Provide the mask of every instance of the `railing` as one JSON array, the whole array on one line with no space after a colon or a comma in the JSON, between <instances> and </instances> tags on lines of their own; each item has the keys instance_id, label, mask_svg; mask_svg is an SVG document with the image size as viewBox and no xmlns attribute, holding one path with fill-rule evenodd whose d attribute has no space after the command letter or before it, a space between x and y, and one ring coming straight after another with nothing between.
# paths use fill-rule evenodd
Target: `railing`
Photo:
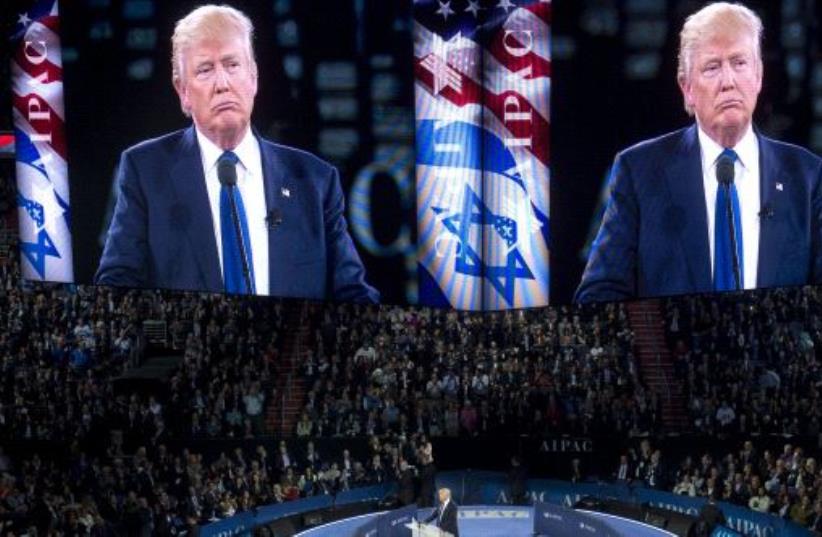
<instances>
[{"instance_id":1,"label":"railing","mask_svg":"<svg viewBox=\"0 0 822 537\"><path fill-rule=\"evenodd\" d=\"M335 495L327 495L317 496L300 500L258 507L252 511L241 513L229 518L211 523L200 528L200 537L215 537L229 535L251 534L253 528L287 517L354 503L379 501L392 492L396 486L393 482L372 486L359 488L341 492Z\"/></svg>"}]
</instances>

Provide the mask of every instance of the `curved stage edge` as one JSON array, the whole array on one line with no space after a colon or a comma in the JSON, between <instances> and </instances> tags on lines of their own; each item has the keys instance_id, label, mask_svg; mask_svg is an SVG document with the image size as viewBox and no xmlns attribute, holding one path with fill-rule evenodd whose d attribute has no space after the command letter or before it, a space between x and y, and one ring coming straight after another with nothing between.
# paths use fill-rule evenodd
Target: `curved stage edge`
<instances>
[{"instance_id":1,"label":"curved stage edge","mask_svg":"<svg viewBox=\"0 0 822 537\"><path fill-rule=\"evenodd\" d=\"M641 537L660 535L686 535L705 503L705 498L681 496L668 492L623 484L594 482L573 483L549 479L529 479L527 483L527 499L545 511L554 511L555 516L542 515L539 528L542 533L551 537L566 537L568 520L589 515L586 511L596 512L596 526L601 535L623 534L625 529L618 520L624 519ZM318 537L325 534L316 532L324 522L340 519L334 535L345 535L361 521L364 526L380 518L382 526L389 521L400 523L398 510L376 514L387 507L386 499L396 501L397 483L390 482L339 492L336 496L326 495L307 498L298 501L263 506L199 527L201 537L223 537L249 534L257 527L267 526L277 535L293 535L303 529L303 535ZM438 473L435 486L450 488L458 504L477 507L464 507L459 523L464 537L472 535L532 535L535 521L533 507L511 507L507 477L504 473L464 470ZM726 519L726 525L717 536L780 537L812 537L812 532L792 522L773 515L752 511L742 506L719 501L718 505ZM502 529L505 520L516 516L526 517L519 520L522 525L512 522L509 529ZM403 512L403 523L420 514L412 508ZM575 528L570 537L585 535ZM473 533L477 523L482 527L481 533ZM570 509L566 517L556 509ZM513 512L520 509L528 509L525 514ZM643 527L655 531L645 533Z\"/></svg>"},{"instance_id":2,"label":"curved stage edge","mask_svg":"<svg viewBox=\"0 0 822 537\"><path fill-rule=\"evenodd\" d=\"M460 537L534 537L534 508L485 505L478 506L459 506L459 523ZM677 537L674 533L637 521L613 515L583 510L575 510L579 515L604 524L620 536L629 537ZM359 528L368 522L377 518L385 512L378 512L340 520L310 529L297 534L298 537L357 537ZM552 537L577 533L579 529L576 524L568 522L564 531L557 532L554 536L546 533L546 537ZM417 515L417 520L423 519L431 513L431 509L419 509Z\"/></svg>"}]
</instances>

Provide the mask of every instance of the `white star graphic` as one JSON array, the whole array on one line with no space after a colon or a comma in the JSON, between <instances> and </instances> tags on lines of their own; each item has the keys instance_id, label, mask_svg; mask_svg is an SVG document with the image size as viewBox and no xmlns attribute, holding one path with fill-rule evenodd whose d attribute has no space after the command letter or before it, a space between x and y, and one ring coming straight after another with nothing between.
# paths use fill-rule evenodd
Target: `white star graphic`
<instances>
[{"instance_id":1,"label":"white star graphic","mask_svg":"<svg viewBox=\"0 0 822 537\"><path fill-rule=\"evenodd\" d=\"M450 6L450 0L445 2L439 2L440 8L435 13L442 15L446 21L449 15L455 14L455 13Z\"/></svg>"},{"instance_id":2,"label":"white star graphic","mask_svg":"<svg viewBox=\"0 0 822 537\"><path fill-rule=\"evenodd\" d=\"M510 9L512 9L516 7L514 3L510 0L500 0L498 4L497 5L498 8L501 8L505 10L506 14L508 13Z\"/></svg>"},{"instance_id":3,"label":"white star graphic","mask_svg":"<svg viewBox=\"0 0 822 537\"><path fill-rule=\"evenodd\" d=\"M449 51L461 40L461 32L459 32L448 41L443 40L440 35L434 34L432 42L432 53L425 57L421 64L423 68L430 72L433 76L434 88L434 93L439 94L444 88L449 87L456 91L457 93L461 93L462 83L462 75L455 69L449 65Z\"/></svg>"},{"instance_id":4,"label":"white star graphic","mask_svg":"<svg viewBox=\"0 0 822 537\"><path fill-rule=\"evenodd\" d=\"M24 28L29 26L28 25L32 22L32 18L28 17L27 13L23 13L18 15L18 24L23 26Z\"/></svg>"},{"instance_id":5,"label":"white star graphic","mask_svg":"<svg viewBox=\"0 0 822 537\"><path fill-rule=\"evenodd\" d=\"M483 9L479 4L479 0L468 0L468 5L465 9L465 12L470 12L477 19L479 11Z\"/></svg>"},{"instance_id":6,"label":"white star graphic","mask_svg":"<svg viewBox=\"0 0 822 537\"><path fill-rule=\"evenodd\" d=\"M33 182L32 200L42 204L38 211L44 218L42 227L37 227L38 231L41 229L46 229L50 235L54 236L54 234L59 228L59 221L63 216L65 212L56 199L53 187L44 179Z\"/></svg>"}]
</instances>

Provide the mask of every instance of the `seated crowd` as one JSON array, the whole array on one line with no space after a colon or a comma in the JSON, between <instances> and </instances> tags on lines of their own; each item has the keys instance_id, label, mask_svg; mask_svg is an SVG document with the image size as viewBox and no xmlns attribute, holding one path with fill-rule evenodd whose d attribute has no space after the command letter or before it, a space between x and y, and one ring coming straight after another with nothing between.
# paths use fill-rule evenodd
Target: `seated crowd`
<instances>
[{"instance_id":1,"label":"seated crowd","mask_svg":"<svg viewBox=\"0 0 822 537\"><path fill-rule=\"evenodd\" d=\"M128 439L151 438L155 443L169 436L252 437L260 431L265 399L273 388L271 379L275 372L283 304L279 302L242 301L217 295L166 293L158 291L126 291L89 287L38 286L34 291L19 288L19 276L7 264L0 265L6 289L0 297L0 358L6 381L0 387L0 438L93 441L113 426L124 429ZM142 326L145 319L162 322L168 334L169 344L184 350L182 364L170 379L167 396L162 401L159 394L145 396L116 394L113 381L138 362L146 344Z\"/></svg>"},{"instance_id":2,"label":"seated crowd","mask_svg":"<svg viewBox=\"0 0 822 537\"><path fill-rule=\"evenodd\" d=\"M271 505L323 494L332 494L358 487L410 479L410 495L401 498L404 503L418 501L417 492L433 494L434 474L431 444L421 437L372 437L364 458L356 460L346 448L335 454L320 454L310 441L299 453L291 452L285 441L280 441L275 452L270 454L261 443L251 451L238 447L207 458L187 446L174 451L162 443L140 446L133 452L123 453L121 439L113 436L103 456L91 456L74 442L66 454L52 457L20 456L18 462L0 451L0 530L2 534L61 535L184 535L199 524L215 521L265 505Z\"/></svg>"},{"instance_id":3,"label":"seated crowd","mask_svg":"<svg viewBox=\"0 0 822 537\"><path fill-rule=\"evenodd\" d=\"M304 373L308 383L308 395L304 413L296 428L298 436L347 436L391 432L418 432L434 437L478 436L503 433L540 435L563 433L582 435L612 434L641 435L659 431L659 403L656 395L645 388L639 380L632 350L632 338L622 306L614 304L590 309L565 307L480 314L431 309L328 304L321 310L313 353L305 360Z\"/></svg>"},{"instance_id":4,"label":"seated crowd","mask_svg":"<svg viewBox=\"0 0 822 537\"><path fill-rule=\"evenodd\" d=\"M676 371L686 390L694 429L705 433L725 435L772 434L799 434L817 436L822 429L822 364L815 350L822 347L822 288L806 287L763 291L743 294L694 296L669 299L667 307L667 329L669 342L674 354Z\"/></svg>"},{"instance_id":5,"label":"seated crowd","mask_svg":"<svg viewBox=\"0 0 822 537\"><path fill-rule=\"evenodd\" d=\"M761 447L762 440L745 440L735 448L695 451L678 461L670 460L649 439L643 439L636 449L631 449L621 455L611 477L616 482L664 490L691 497L702 497L733 504L763 513L772 514L822 533L822 470L815 457L807 455L802 447L787 443L783 444L781 451Z\"/></svg>"},{"instance_id":6,"label":"seated crowd","mask_svg":"<svg viewBox=\"0 0 822 537\"><path fill-rule=\"evenodd\" d=\"M428 438L509 434L652 437L662 433L659 396L643 385L634 356L633 337L623 305L561 307L478 314L424 308L338 304L295 305L285 300L247 299L217 295L21 284L16 264L0 258L0 357L4 374L0 389L0 439L11 444L50 446L30 453L9 449L0 455L0 521L5 533L36 527L40 533L56 530L66 535L181 534L189 527L263 505L397 479L402 503L433 497L433 455ZM678 374L686 386L696 431L732 437L770 433L819 434L820 371L814 350L822 341L818 292L808 289L767 292L754 298L692 297L669 301L666 322ZM811 526L819 520L821 475L814 458L799 453L788 461L763 449L754 456L739 454L683 463L680 471L665 471L663 456L645 440L636 454L625 456L633 478L648 486L716 497L761 509L768 496L767 510ZM272 444L265 418L282 398L284 340L292 338L295 324L309 327L299 378L307 394L294 432L304 447L291 454L287 443ZM124 390L116 388L144 358L149 344L144 321L160 322L167 334L166 346L182 358L162 389ZM210 454L201 446L226 438L244 446ZM318 453L310 440L337 438L338 453ZM346 438L371 438L367 451L354 455L346 448Z\"/></svg>"},{"instance_id":7,"label":"seated crowd","mask_svg":"<svg viewBox=\"0 0 822 537\"><path fill-rule=\"evenodd\" d=\"M685 457L676 470L674 492L691 496L703 496L749 508L755 511L772 514L822 533L822 470L815 457L807 456L801 447L785 444L782 451L757 448L755 441L747 440L737 452L731 451L714 454L707 452L698 457Z\"/></svg>"}]
</instances>

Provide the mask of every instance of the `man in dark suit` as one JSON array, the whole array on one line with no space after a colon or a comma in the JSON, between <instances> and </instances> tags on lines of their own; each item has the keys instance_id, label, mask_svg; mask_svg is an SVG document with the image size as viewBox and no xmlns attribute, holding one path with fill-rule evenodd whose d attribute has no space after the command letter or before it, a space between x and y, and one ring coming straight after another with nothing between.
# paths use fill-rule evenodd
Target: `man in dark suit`
<instances>
[{"instance_id":1,"label":"man in dark suit","mask_svg":"<svg viewBox=\"0 0 822 537\"><path fill-rule=\"evenodd\" d=\"M634 477L634 468L627 454L622 454L620 457L618 467L613 473L613 479L620 483L630 483Z\"/></svg>"},{"instance_id":2,"label":"man in dark suit","mask_svg":"<svg viewBox=\"0 0 822 537\"><path fill-rule=\"evenodd\" d=\"M458 506L452 501L450 488L441 488L438 492L439 504L437 508L424 522L429 523L434 522L437 527L444 531L449 533L455 537L459 537L458 522Z\"/></svg>"},{"instance_id":3,"label":"man in dark suit","mask_svg":"<svg viewBox=\"0 0 822 537\"><path fill-rule=\"evenodd\" d=\"M627 299L637 297L821 283L822 277L822 159L804 149L767 138L753 128L752 117L762 85L761 37L763 24L757 15L744 6L719 2L707 6L689 17L681 31L678 77L687 112L697 118L695 125L628 148L617 156L611 175L609 201L575 299L580 302ZM717 172L723 160L731 174Z\"/></svg>"},{"instance_id":4,"label":"man in dark suit","mask_svg":"<svg viewBox=\"0 0 822 537\"><path fill-rule=\"evenodd\" d=\"M251 129L250 119L257 90L257 68L252 46L253 25L245 15L229 6L200 6L177 23L172 40L173 82L185 114L193 118L193 127L138 144L123 153L118 172L118 199L95 280L98 284L263 294L309 298L377 302L379 294L365 282L365 271L346 228L343 196L336 170L315 156L262 139Z\"/></svg>"}]
</instances>

